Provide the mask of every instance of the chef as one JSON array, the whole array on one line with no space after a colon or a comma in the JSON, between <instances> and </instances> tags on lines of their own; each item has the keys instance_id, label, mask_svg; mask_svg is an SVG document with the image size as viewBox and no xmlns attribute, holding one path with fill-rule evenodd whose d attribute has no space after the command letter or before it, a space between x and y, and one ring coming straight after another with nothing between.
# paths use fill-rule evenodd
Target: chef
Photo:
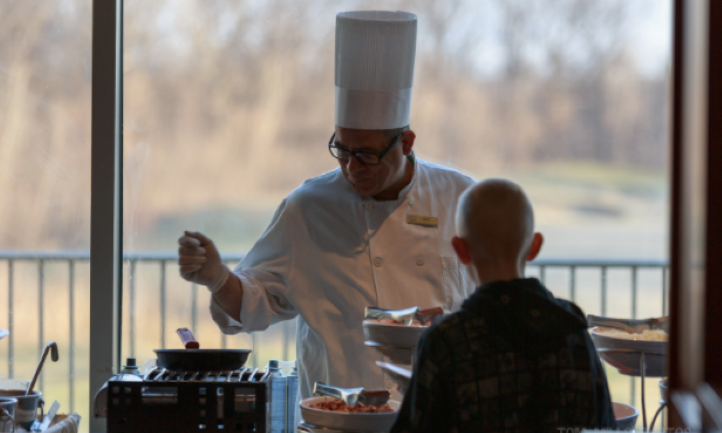
<instances>
[{"instance_id":1,"label":"chef","mask_svg":"<svg viewBox=\"0 0 722 433\"><path fill-rule=\"evenodd\" d=\"M416 43L417 17L407 12L362 11L338 13L336 21L335 76L335 131L328 144L329 156L338 160L339 168L304 182L282 201L265 232L232 272L222 263L213 242L198 232L187 232L179 240L180 274L186 279L207 286L213 294L210 308L213 319L225 334L261 331L283 320L297 319L296 347L301 397L308 398L316 381L342 387L390 388L392 384L375 364L381 355L364 345L363 318L365 306L399 309L408 307L458 309L465 298L473 292L473 285L458 261L450 241L455 234L454 217L458 197L474 180L454 170L414 158L415 133L408 129Z\"/></svg>"}]
</instances>

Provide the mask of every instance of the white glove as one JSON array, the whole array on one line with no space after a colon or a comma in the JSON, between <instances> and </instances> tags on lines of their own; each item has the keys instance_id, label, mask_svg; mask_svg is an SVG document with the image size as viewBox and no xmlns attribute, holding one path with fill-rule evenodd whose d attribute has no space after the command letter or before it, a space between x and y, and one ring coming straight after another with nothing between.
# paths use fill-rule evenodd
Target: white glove
<instances>
[{"instance_id":1,"label":"white glove","mask_svg":"<svg viewBox=\"0 0 722 433\"><path fill-rule=\"evenodd\" d=\"M208 287L209 291L212 293L218 292L226 282L230 275L230 271L226 265L222 263L219 253L212 241L199 232L193 232L185 231L185 235L179 238L179 260L180 274L185 280L197 283Z\"/></svg>"}]
</instances>

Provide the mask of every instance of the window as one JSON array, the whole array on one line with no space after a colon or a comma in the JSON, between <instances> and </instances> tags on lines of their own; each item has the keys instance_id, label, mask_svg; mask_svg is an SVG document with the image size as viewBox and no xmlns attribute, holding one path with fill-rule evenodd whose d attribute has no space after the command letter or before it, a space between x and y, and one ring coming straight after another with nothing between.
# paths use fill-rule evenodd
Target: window
<instances>
[{"instance_id":1,"label":"window","mask_svg":"<svg viewBox=\"0 0 722 433\"><path fill-rule=\"evenodd\" d=\"M48 406L56 399L61 405L61 413L78 412L84 419L88 419L89 323L90 161L91 59L91 1L75 0L63 2L28 1L9 1L0 3L0 296L2 308L0 328L9 328L9 336L0 341L0 377L31 380L46 342L57 342L60 361L54 363L48 358L35 388L43 392Z\"/></svg>"}]
</instances>

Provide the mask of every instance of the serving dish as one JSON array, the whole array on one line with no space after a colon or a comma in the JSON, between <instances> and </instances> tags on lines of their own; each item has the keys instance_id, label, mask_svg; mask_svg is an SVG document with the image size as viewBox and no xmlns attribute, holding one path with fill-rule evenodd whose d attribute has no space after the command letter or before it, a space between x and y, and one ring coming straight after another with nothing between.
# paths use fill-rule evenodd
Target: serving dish
<instances>
[{"instance_id":1,"label":"serving dish","mask_svg":"<svg viewBox=\"0 0 722 433\"><path fill-rule=\"evenodd\" d=\"M363 320L363 327L366 339L383 345L400 347L415 348L418 344L419 339L421 335L428 327L418 326L410 326L391 324L380 323L372 320Z\"/></svg>"},{"instance_id":2,"label":"serving dish","mask_svg":"<svg viewBox=\"0 0 722 433\"><path fill-rule=\"evenodd\" d=\"M654 341L622 339L606 335L597 328L593 328L591 332L592 339L601 358L616 368L622 374L633 376L642 376L641 365L644 356L645 367L644 377L666 377L668 345L668 341Z\"/></svg>"},{"instance_id":3,"label":"serving dish","mask_svg":"<svg viewBox=\"0 0 722 433\"><path fill-rule=\"evenodd\" d=\"M320 396L302 400L300 404L301 414L304 422L316 426L332 429L360 431L381 432L386 432L390 430L394 423L401 405L399 401L391 400L387 403L395 412L375 413L347 413L318 409L310 407L310 405L328 401L338 400L328 396Z\"/></svg>"},{"instance_id":4,"label":"serving dish","mask_svg":"<svg viewBox=\"0 0 722 433\"><path fill-rule=\"evenodd\" d=\"M615 417L617 426L617 430L633 430L636 424L639 412L636 408L630 405L622 403L616 402L612 402Z\"/></svg>"}]
</instances>

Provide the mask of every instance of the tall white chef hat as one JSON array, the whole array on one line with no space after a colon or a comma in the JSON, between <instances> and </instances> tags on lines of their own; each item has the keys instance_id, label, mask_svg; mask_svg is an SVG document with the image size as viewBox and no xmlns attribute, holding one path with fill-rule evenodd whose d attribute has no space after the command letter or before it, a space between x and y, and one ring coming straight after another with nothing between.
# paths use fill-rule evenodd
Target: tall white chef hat
<instances>
[{"instance_id":1,"label":"tall white chef hat","mask_svg":"<svg viewBox=\"0 0 722 433\"><path fill-rule=\"evenodd\" d=\"M405 12L375 11L340 12L336 18L335 63L335 122L337 126L355 129L380 130L400 128L409 125L410 106L416 45L417 19L415 14Z\"/></svg>"}]
</instances>

